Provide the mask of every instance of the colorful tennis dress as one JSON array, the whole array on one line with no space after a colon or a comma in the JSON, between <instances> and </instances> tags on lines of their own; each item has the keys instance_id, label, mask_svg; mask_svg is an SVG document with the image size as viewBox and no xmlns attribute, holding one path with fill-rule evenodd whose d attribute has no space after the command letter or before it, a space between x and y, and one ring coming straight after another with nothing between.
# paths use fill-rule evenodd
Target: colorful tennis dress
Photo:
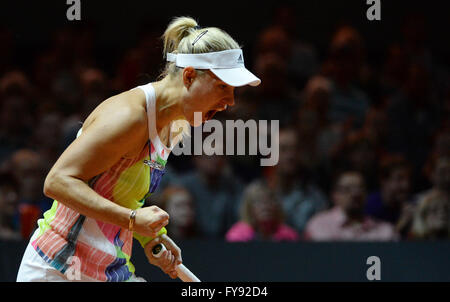
<instances>
[{"instance_id":1,"label":"colorful tennis dress","mask_svg":"<svg viewBox=\"0 0 450 302\"><path fill-rule=\"evenodd\" d=\"M126 281L130 279L135 270L130 258L132 251L133 233L118 226L87 217L54 200L51 209L44 213L44 218L38 221L38 228L31 240L31 244L40 256L51 266L63 273L69 268L68 260L70 256L77 256L81 261L81 274L100 281ZM125 207L132 209L137 209L143 206L145 198L150 194L155 191L164 172L165 165L171 149L164 146L157 134L156 129L153 124L155 120L155 106L156 98L153 86L149 84L137 87L145 91L149 124L149 141L136 158L123 158L108 170L88 181L90 187L103 197ZM136 238L142 243L151 239L135 234ZM76 137L82 134L81 128Z\"/></svg>"}]
</instances>

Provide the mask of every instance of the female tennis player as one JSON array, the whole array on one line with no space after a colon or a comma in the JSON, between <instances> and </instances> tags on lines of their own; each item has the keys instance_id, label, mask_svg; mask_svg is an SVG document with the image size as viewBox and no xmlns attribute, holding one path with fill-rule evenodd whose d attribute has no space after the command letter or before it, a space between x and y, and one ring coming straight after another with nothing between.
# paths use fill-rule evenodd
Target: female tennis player
<instances>
[{"instance_id":1,"label":"female tennis player","mask_svg":"<svg viewBox=\"0 0 450 302\"><path fill-rule=\"evenodd\" d=\"M140 281L130 260L132 248L133 236L140 241L150 262L159 267L172 278L177 278L175 267L182 262L181 251L168 236L165 227L169 221L169 214L155 206L143 207L145 198L155 190L163 174L168 157L172 149L188 131L190 125L196 126L212 118L214 114L234 104L234 87L259 84L260 80L245 68L242 51L239 46L226 32L214 27L200 28L194 19L179 16L170 23L164 34L164 54L168 63L159 81L140 86L105 100L86 119L76 138L55 163L47 175L44 186L45 195L54 199L53 205L38 222L38 228L31 238L18 272L17 281L66 281L78 276L79 281ZM150 249L161 241L167 249L160 258L154 258ZM193 112L200 112L202 119L196 122ZM73 271L79 270L79 276Z\"/></svg>"}]
</instances>

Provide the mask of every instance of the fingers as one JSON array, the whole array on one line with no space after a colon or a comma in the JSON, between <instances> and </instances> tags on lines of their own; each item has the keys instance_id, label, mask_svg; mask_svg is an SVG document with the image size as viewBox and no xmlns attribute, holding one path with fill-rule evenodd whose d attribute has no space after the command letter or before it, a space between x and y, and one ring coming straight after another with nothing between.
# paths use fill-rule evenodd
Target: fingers
<instances>
[{"instance_id":1,"label":"fingers","mask_svg":"<svg viewBox=\"0 0 450 302\"><path fill-rule=\"evenodd\" d=\"M164 234L149 242L144 248L149 262L159 267L167 274L173 279L177 278L178 274L176 270L177 266L182 263L181 252L180 248L166 235ZM166 250L162 252L160 256L157 259L152 253L152 248L159 243L163 243L166 248Z\"/></svg>"},{"instance_id":2,"label":"fingers","mask_svg":"<svg viewBox=\"0 0 450 302\"><path fill-rule=\"evenodd\" d=\"M169 251L164 251L160 258L161 260L160 264L161 269L173 279L177 278L176 265L177 267L174 255Z\"/></svg>"},{"instance_id":3,"label":"fingers","mask_svg":"<svg viewBox=\"0 0 450 302\"><path fill-rule=\"evenodd\" d=\"M182 263L182 259L181 252L180 248L174 243L172 239L167 236L167 235L164 234L160 237L166 248L172 252L175 257L176 261L177 266L178 265Z\"/></svg>"},{"instance_id":4,"label":"fingers","mask_svg":"<svg viewBox=\"0 0 450 302\"><path fill-rule=\"evenodd\" d=\"M178 276L178 275L176 271L171 271L170 273L169 271L169 275L172 279L176 279Z\"/></svg>"}]
</instances>

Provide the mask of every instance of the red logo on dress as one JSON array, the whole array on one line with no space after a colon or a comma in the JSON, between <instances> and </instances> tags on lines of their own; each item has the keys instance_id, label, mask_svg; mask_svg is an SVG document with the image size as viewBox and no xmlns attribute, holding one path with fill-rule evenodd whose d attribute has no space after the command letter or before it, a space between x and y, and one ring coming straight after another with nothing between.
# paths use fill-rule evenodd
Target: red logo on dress
<instances>
[{"instance_id":1,"label":"red logo on dress","mask_svg":"<svg viewBox=\"0 0 450 302\"><path fill-rule=\"evenodd\" d=\"M164 157L164 150L165 152L164 148L161 153L161 156Z\"/></svg>"},{"instance_id":2,"label":"red logo on dress","mask_svg":"<svg viewBox=\"0 0 450 302\"><path fill-rule=\"evenodd\" d=\"M151 153L154 153L155 151L153 144L151 142Z\"/></svg>"}]
</instances>

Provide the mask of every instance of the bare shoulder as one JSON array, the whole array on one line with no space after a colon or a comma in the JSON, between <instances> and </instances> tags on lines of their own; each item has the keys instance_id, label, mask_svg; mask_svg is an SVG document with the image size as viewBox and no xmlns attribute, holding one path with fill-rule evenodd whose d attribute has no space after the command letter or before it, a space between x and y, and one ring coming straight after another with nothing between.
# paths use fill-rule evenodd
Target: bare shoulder
<instances>
[{"instance_id":1,"label":"bare shoulder","mask_svg":"<svg viewBox=\"0 0 450 302\"><path fill-rule=\"evenodd\" d=\"M145 99L143 104L139 94L132 91L114 96L106 100L95 109L88 118L83 126L82 134L69 145L59 158L49 173L55 173L63 175L70 175L86 181L108 169L124 157L128 157L136 154L136 152L141 151L146 142L146 137L148 137L148 130L145 106Z\"/></svg>"},{"instance_id":2,"label":"bare shoulder","mask_svg":"<svg viewBox=\"0 0 450 302\"><path fill-rule=\"evenodd\" d=\"M117 121L128 121L128 125L132 126L133 125L137 126L141 124L147 123L147 118L145 106L145 94L139 89L133 89L108 98L96 107L88 117L83 125L83 132L96 120L112 120L117 119Z\"/></svg>"}]
</instances>

